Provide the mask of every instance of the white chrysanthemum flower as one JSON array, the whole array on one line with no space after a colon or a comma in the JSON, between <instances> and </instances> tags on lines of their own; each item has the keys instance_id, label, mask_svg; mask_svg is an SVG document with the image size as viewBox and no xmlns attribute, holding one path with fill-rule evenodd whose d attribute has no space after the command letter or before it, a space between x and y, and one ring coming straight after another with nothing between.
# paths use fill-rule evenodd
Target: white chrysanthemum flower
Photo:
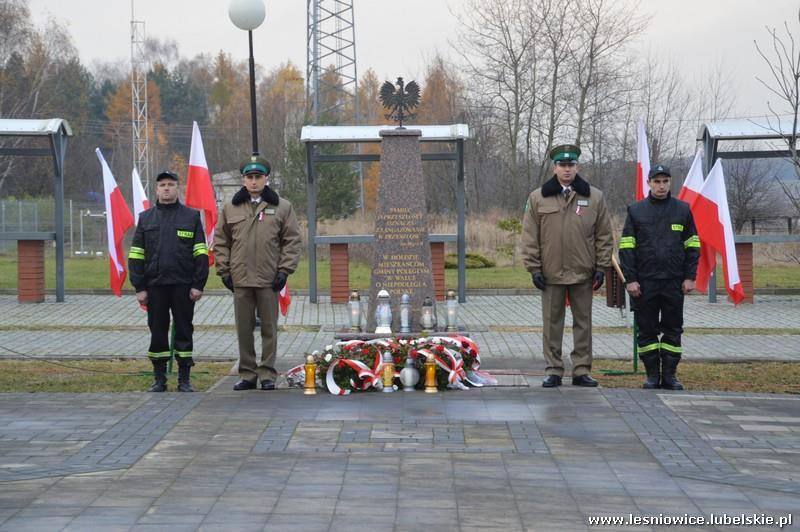
<instances>
[{"instance_id":1,"label":"white chrysanthemum flower","mask_svg":"<svg viewBox=\"0 0 800 532\"><path fill-rule=\"evenodd\" d=\"M325 351L331 351L333 349L333 345L329 345L331 344L325 346Z\"/></svg>"},{"instance_id":2,"label":"white chrysanthemum flower","mask_svg":"<svg viewBox=\"0 0 800 532\"><path fill-rule=\"evenodd\" d=\"M324 360L329 363L332 359L333 357L331 353L329 353L325 355Z\"/></svg>"}]
</instances>

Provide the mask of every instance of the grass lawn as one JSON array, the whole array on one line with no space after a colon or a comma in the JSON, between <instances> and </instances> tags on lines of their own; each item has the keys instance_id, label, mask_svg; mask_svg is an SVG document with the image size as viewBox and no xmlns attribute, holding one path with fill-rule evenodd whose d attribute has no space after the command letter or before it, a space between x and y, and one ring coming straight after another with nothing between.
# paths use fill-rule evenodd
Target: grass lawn
<instances>
[{"instance_id":1,"label":"grass lawn","mask_svg":"<svg viewBox=\"0 0 800 532\"><path fill-rule=\"evenodd\" d=\"M0 360L0 392L146 392L153 380L151 363L147 360L72 360L54 361ZM230 370L232 362L197 362L192 369L192 386L197 391L207 390ZM177 364L173 364L173 374L168 376L168 391L175 391L177 380Z\"/></svg>"},{"instance_id":2,"label":"grass lawn","mask_svg":"<svg viewBox=\"0 0 800 532\"><path fill-rule=\"evenodd\" d=\"M108 259L86 258L67 258L65 262L66 289L90 289L101 290L108 287ZM492 288L531 288L530 275L521 267L502 266L492 268L472 269L466 270L467 288L471 289ZM755 287L760 288L800 288L800 267L784 266L755 266ZM17 284L16 256L0 256L0 289L15 289ZM351 262L349 269L351 287L363 290L369 287L371 267L365 264ZM298 269L290 279L291 286L298 289L308 289L308 261L301 260ZM327 290L330 285L330 266L328 261L318 261L317 266L318 288ZM55 262L53 257L47 257L46 262L46 288L55 289ZM457 269L446 269L445 274L447 287L457 288ZM209 278L207 289L225 289L212 268ZM722 289L721 269L717 284Z\"/></svg>"},{"instance_id":3,"label":"grass lawn","mask_svg":"<svg viewBox=\"0 0 800 532\"><path fill-rule=\"evenodd\" d=\"M73 360L51 361L0 360L0 392L145 392L152 382L151 365L147 360ZM690 361L680 363L678 376L688 391L723 391L800 394L800 364L775 362L707 363ZM628 372L633 368L630 361L595 359L593 375L599 380L602 386L610 388L640 388L644 380L643 367L640 363L640 375L604 375L603 370ZM192 384L196 391L204 391L226 375L232 366L232 362L199 362L192 370ZM168 379L169 391L175 391L177 376L177 365Z\"/></svg>"},{"instance_id":4,"label":"grass lawn","mask_svg":"<svg viewBox=\"0 0 800 532\"><path fill-rule=\"evenodd\" d=\"M767 393L785 393L800 394L800 364L789 362L747 362L713 363L685 361L678 366L678 378L687 390L702 391L725 391ZM632 361L594 359L592 374L602 386L612 388L640 388L645 379L643 364L639 363L639 375L604 375L602 370L623 371L628 372L632 370Z\"/></svg>"}]
</instances>

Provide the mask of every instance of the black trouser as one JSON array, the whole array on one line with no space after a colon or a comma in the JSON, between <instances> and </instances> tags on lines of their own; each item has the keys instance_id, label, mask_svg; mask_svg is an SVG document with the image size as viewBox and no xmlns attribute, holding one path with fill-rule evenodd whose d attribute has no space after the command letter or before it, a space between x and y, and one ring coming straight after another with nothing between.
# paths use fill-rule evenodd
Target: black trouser
<instances>
[{"instance_id":1,"label":"black trouser","mask_svg":"<svg viewBox=\"0 0 800 532\"><path fill-rule=\"evenodd\" d=\"M681 344L681 335L683 331L683 309L684 297L681 278L669 280L640 280L641 296L633 300L633 307L638 333L637 343L639 355L652 352L664 351L679 355L682 351Z\"/></svg>"},{"instance_id":2,"label":"black trouser","mask_svg":"<svg viewBox=\"0 0 800 532\"><path fill-rule=\"evenodd\" d=\"M169 336L170 332L170 310L175 324L175 355L181 365L192 365L193 335L193 319L194 303L189 296L191 287L187 285L165 285L147 287L148 297L148 324L151 334L151 340L148 355L153 360L159 359L168 360L170 356Z\"/></svg>"}]
</instances>

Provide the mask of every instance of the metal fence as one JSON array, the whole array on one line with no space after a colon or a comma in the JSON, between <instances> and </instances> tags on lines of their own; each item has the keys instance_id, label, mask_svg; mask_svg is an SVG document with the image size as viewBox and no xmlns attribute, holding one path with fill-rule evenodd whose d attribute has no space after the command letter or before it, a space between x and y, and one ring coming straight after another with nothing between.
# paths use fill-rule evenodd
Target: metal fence
<instances>
[{"instance_id":1,"label":"metal fence","mask_svg":"<svg viewBox=\"0 0 800 532\"><path fill-rule=\"evenodd\" d=\"M81 202L66 200L64 218L65 228L65 256L75 256L104 255L107 251L107 237L104 205L99 203ZM0 199L0 233L34 231L55 231L53 199L30 199L26 200ZM0 253L16 253L16 242L12 241L0 240Z\"/></svg>"}]
</instances>

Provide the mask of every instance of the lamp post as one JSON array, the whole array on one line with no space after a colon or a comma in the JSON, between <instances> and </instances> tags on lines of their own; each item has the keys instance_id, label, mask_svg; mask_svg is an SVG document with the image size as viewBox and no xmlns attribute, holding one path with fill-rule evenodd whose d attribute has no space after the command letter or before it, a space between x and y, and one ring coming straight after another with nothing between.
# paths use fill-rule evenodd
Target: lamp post
<instances>
[{"instance_id":1,"label":"lamp post","mask_svg":"<svg viewBox=\"0 0 800 532\"><path fill-rule=\"evenodd\" d=\"M229 7L229 17L237 28L248 31L249 43L249 67L250 89L251 120L252 138L252 153L256 156L259 152L258 146L257 125L256 100L255 81L255 73L253 51L253 42L252 31L261 25L265 18L265 8L262 0L231 0Z\"/></svg>"}]
</instances>

